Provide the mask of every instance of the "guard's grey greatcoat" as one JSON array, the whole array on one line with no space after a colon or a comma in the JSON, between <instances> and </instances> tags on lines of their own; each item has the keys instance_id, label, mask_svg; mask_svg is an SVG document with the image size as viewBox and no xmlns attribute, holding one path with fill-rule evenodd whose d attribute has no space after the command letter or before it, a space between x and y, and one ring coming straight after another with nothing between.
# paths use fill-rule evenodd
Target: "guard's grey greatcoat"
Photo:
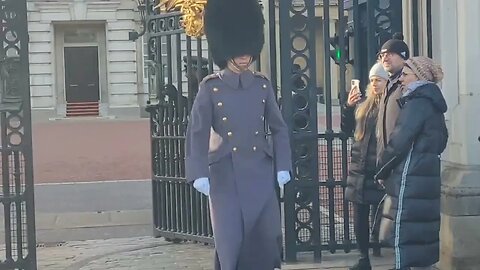
<instances>
[{"instance_id":1,"label":"guard's grey greatcoat","mask_svg":"<svg viewBox=\"0 0 480 270\"><path fill-rule=\"evenodd\" d=\"M281 229L280 214L275 189L276 182L274 169L273 148L276 152L275 161L276 171L291 171L291 152L289 144L288 130L279 111L270 82L262 75L248 71L237 74L225 68L221 73L209 76L203 80L193 106L187 131L186 148L186 167L187 181L191 182L202 177L210 177L210 196L211 212L216 248L215 270L270 270L280 266L280 249ZM213 151L209 152L210 127L221 137L220 144ZM265 136L264 124L266 120L272 133L273 145L269 144Z\"/></svg>"}]
</instances>

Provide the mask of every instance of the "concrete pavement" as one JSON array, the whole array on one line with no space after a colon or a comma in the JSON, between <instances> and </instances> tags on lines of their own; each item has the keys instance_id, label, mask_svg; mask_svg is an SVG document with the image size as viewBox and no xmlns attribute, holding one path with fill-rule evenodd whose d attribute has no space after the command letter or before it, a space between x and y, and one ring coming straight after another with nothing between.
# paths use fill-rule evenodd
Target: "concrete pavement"
<instances>
[{"instance_id":1,"label":"concrete pavement","mask_svg":"<svg viewBox=\"0 0 480 270\"><path fill-rule=\"evenodd\" d=\"M142 180L130 181L112 181L77 183L49 184L35 185L37 243L59 243L72 240L82 240L140 236L147 236L152 234L152 193L150 180ZM0 225L0 243L3 243L3 233L4 227ZM0 222L3 223L3 208L0 208Z\"/></svg>"},{"instance_id":2,"label":"concrete pavement","mask_svg":"<svg viewBox=\"0 0 480 270\"><path fill-rule=\"evenodd\" d=\"M199 244L186 243L174 244L150 237L131 238L103 240L77 241L69 242L59 246L47 246L38 248L38 265L40 270L122 270L126 269L135 270L157 270L161 269L176 270L182 269L193 270L209 270L213 269L212 261L213 251L212 247ZM333 255L325 252L320 263L313 263L311 254L301 254L297 263L284 264L282 270L345 269L355 263L358 255L353 252L349 254L339 253ZM388 270L393 261L392 252L388 250L383 250L384 257L371 259L375 270Z\"/></svg>"},{"instance_id":3,"label":"concrete pavement","mask_svg":"<svg viewBox=\"0 0 480 270\"><path fill-rule=\"evenodd\" d=\"M146 236L153 234L151 180L139 180L135 181L108 181L88 183L73 183L36 185L36 210L37 238L39 243L64 242L62 241L79 240L102 239L121 237Z\"/></svg>"}]
</instances>

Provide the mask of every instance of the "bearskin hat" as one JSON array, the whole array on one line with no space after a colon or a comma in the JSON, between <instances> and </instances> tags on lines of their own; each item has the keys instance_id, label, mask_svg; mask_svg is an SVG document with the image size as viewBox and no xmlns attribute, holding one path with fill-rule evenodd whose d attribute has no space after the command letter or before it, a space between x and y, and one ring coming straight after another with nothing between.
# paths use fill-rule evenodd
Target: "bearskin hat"
<instances>
[{"instance_id":1,"label":"bearskin hat","mask_svg":"<svg viewBox=\"0 0 480 270\"><path fill-rule=\"evenodd\" d=\"M227 62L232 58L244 55L251 55L254 59L258 58L263 47L264 43L264 19L261 7L257 0L208 0L205 8L204 19L204 28L212 58L216 65L223 69L227 66Z\"/></svg>"}]
</instances>

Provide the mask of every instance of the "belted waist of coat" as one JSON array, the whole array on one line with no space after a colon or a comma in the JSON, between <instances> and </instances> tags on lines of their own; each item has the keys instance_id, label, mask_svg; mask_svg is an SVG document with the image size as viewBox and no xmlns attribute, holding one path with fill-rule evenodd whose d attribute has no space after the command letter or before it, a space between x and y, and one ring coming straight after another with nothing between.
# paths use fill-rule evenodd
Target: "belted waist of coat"
<instances>
[{"instance_id":1,"label":"belted waist of coat","mask_svg":"<svg viewBox=\"0 0 480 270\"><path fill-rule=\"evenodd\" d=\"M224 144L215 151L209 152L208 155L209 165L213 164L219 161L223 158L229 155L236 156L242 156L242 158L247 158L250 156L262 155L266 155L273 158L273 147L266 142L264 144L258 145L244 146L246 145L238 146L233 146L229 144Z\"/></svg>"}]
</instances>

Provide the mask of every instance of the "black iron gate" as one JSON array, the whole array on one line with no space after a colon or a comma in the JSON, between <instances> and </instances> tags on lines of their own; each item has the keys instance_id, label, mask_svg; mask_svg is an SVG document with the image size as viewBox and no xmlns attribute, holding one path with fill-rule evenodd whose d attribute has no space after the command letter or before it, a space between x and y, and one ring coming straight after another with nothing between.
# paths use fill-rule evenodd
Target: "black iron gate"
<instances>
[{"instance_id":1,"label":"black iron gate","mask_svg":"<svg viewBox=\"0 0 480 270\"><path fill-rule=\"evenodd\" d=\"M153 3L149 3L147 19L148 31L146 37L149 58L150 98L148 107L151 117L153 188L154 232L156 236L162 236L173 241L190 240L208 243L212 243L212 232L209 213L208 198L195 191L192 186L185 183L185 151L184 144L189 112L198 89L198 85L202 78L213 71L213 63L208 58L205 39L188 37L180 25L180 12L173 12L162 14L157 14L152 9Z\"/></svg>"},{"instance_id":2,"label":"black iron gate","mask_svg":"<svg viewBox=\"0 0 480 270\"><path fill-rule=\"evenodd\" d=\"M353 63L355 74L348 79L356 78L361 80L363 90L368 79L369 68L376 60L376 53L383 42L390 38L394 32L401 31L401 1L388 0L350 1L306 1L279 1L279 18L282 80L281 84L283 113L285 119L290 127L294 164L293 172L295 180L286 189L284 203L286 255L287 261L295 261L298 252L313 251L315 260L320 260L322 250L350 252L355 243L352 222L353 213L350 204L343 199L349 162L351 139L339 130L340 107L333 104L343 104L350 86L346 84L347 80L347 68L351 70ZM296 70L292 77L291 70Z\"/></svg>"},{"instance_id":3,"label":"black iron gate","mask_svg":"<svg viewBox=\"0 0 480 270\"><path fill-rule=\"evenodd\" d=\"M0 51L0 89L1 171L2 179L0 191L0 201L3 207L0 208L2 222L3 235L0 239L0 249L4 255L0 259L0 269L36 269L36 247L34 209L32 142L29 77L27 14L26 0L1 0L0 5L0 28L2 44Z\"/></svg>"},{"instance_id":4,"label":"black iron gate","mask_svg":"<svg viewBox=\"0 0 480 270\"><path fill-rule=\"evenodd\" d=\"M287 260L294 261L298 252L314 252L315 259L320 259L322 250L349 252L355 246L350 206L343 198L349 159L350 138L339 131L339 106L346 98L347 69L352 71L352 62L355 67L353 77L366 82L369 67L376 61L375 54L381 44L401 28L401 1L391 0L348 1L316 0L281 0L277 1L263 1L269 29L265 50L268 54L268 63L256 63L257 68L269 75L281 98L282 113L290 128L294 161L294 181L288 185L282 198L285 234L285 252ZM209 212L208 199L185 183L184 159L184 142L188 117L199 83L203 77L215 71L214 66L208 55L206 39L187 37L180 24L182 15L178 12L158 13L153 9L153 1L147 1L147 31L146 40L149 58L150 98L148 109L151 116L154 224L155 235L164 237L173 241L190 240L208 243L213 243ZM393 17L400 18L394 22Z\"/></svg>"}]
</instances>

